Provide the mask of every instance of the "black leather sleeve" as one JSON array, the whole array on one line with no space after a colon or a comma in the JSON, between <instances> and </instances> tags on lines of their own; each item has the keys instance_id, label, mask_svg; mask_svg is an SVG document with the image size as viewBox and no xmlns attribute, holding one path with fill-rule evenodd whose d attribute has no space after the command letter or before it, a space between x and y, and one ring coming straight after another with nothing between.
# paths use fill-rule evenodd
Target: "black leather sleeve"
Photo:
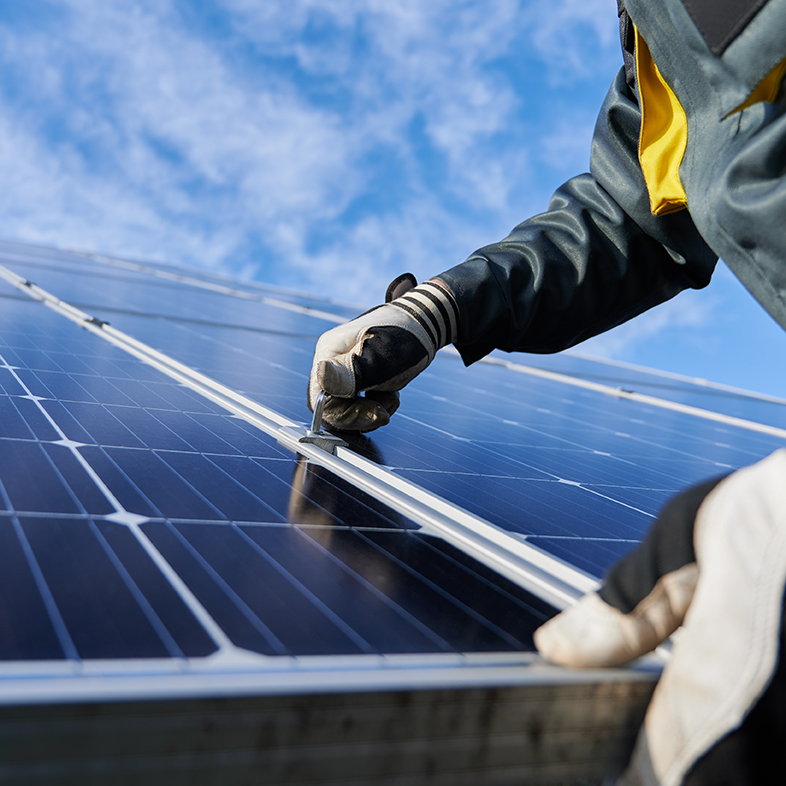
<instances>
[{"instance_id":1,"label":"black leather sleeve","mask_svg":"<svg viewBox=\"0 0 786 786\"><path fill-rule=\"evenodd\" d=\"M546 212L519 224L506 239L478 250L463 263L438 276L454 293L460 312L460 336L455 345L468 365L495 349L544 353L559 351L609 329L670 298L686 288L700 288L709 283L717 258L697 231L687 210L660 217L651 215L645 182L638 161L639 109L636 97L627 84L623 67L617 75L603 105L593 136L590 173L573 178L556 191Z\"/></svg>"}]
</instances>

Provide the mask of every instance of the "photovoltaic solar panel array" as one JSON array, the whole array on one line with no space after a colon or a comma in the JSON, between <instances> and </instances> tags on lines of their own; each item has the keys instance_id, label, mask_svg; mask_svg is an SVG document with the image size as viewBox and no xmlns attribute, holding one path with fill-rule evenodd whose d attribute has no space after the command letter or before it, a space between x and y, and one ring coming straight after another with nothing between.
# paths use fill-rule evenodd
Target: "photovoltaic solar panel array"
<instances>
[{"instance_id":1,"label":"photovoltaic solar panel array","mask_svg":"<svg viewBox=\"0 0 786 786\"><path fill-rule=\"evenodd\" d=\"M336 478L316 474L269 436L111 344L80 329L3 282L3 449L0 462L4 501L8 516L6 558L24 551L35 565L26 580L42 621L62 606L52 586L68 586L77 609L99 596L104 574L77 599L72 571L84 571L86 548L121 588L135 565L173 598L160 613L178 616L180 600L153 567L152 558L123 525L98 525L86 517L128 513L144 519L145 548L154 546L224 627L237 618L236 644L267 654L491 648L528 646L530 631L447 643L433 628L383 643L350 627L324 607L324 587L302 585L317 563L340 573L337 553L386 565L386 574L413 559L423 566L457 558L415 532L418 526ZM450 355L441 359L404 393L404 405L390 426L356 442L357 449L378 464L596 577L641 537L661 504L683 486L752 462L783 444L783 436L759 433L570 386L563 381L521 374L501 365L479 364L468 370ZM289 419L308 422L304 391L316 337L331 325L323 311L346 319L347 309L289 294L195 278L185 282L128 266L117 267L81 256L5 244L3 265L61 299ZM564 356L535 362L581 378L617 382L677 401L784 425L784 405ZM255 575L309 600L325 631L306 621L303 637L281 603L285 632L253 613ZM129 631L124 638L149 654L175 654L180 646L163 634L167 647ZM197 624L182 647L191 655L204 655L212 646ZM313 529L283 527L294 516L334 532L327 552ZM64 641L55 646L55 623L37 657L74 653ZM95 641L80 657L120 656L108 642ZM487 630L505 630L504 622L485 620ZM380 591L365 584L371 605ZM242 572L230 555L243 552ZM172 627L147 621L162 631Z\"/></svg>"},{"instance_id":2,"label":"photovoltaic solar panel array","mask_svg":"<svg viewBox=\"0 0 786 786\"><path fill-rule=\"evenodd\" d=\"M402 407L389 426L328 456L290 436L311 421L304 395L315 341L324 330L352 316L353 309L306 296L201 273L2 242L0 293L0 595L0 695L17 701L47 690L91 697L107 689L76 680L94 673L149 676L132 690L169 696L172 682L156 682L156 675L240 673L291 668L312 656L448 656L530 652L533 630L638 542L667 498L689 484L752 463L785 444L786 408L777 400L576 356L492 358L466 370L456 356L444 352L402 395Z\"/></svg>"}]
</instances>

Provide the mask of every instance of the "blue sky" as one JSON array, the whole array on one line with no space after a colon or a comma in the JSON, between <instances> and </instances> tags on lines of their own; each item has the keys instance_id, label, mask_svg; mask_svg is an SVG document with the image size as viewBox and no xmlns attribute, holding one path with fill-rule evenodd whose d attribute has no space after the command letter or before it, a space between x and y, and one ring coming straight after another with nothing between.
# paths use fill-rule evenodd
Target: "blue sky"
<instances>
[{"instance_id":1,"label":"blue sky","mask_svg":"<svg viewBox=\"0 0 786 786\"><path fill-rule=\"evenodd\" d=\"M122 0L10 0L0 6L0 237L184 264L306 290L366 306L378 301L388 281L406 269L423 279L457 263L476 248L503 237L516 223L545 208L553 188L588 166L589 142L597 109L620 62L615 5L612 0ZM724 268L705 292L692 292L582 347L585 351L777 394L786 392L785 337Z\"/></svg>"}]
</instances>

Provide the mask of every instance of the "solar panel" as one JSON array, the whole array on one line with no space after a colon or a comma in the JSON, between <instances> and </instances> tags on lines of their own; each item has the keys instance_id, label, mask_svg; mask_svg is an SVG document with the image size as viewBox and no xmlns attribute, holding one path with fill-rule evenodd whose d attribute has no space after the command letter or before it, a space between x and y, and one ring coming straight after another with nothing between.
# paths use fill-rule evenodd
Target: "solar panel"
<instances>
[{"instance_id":1,"label":"solar panel","mask_svg":"<svg viewBox=\"0 0 786 786\"><path fill-rule=\"evenodd\" d=\"M414 535L418 526L338 479L300 465L270 437L203 400L104 341L76 329L63 333L61 317L33 302L8 304L4 317L3 371L18 384L3 400L7 423L0 466L7 520L2 523L15 560L24 552L29 573L25 584L37 609L37 628L49 630L28 653L10 636L0 658L119 658L204 656L217 648L193 616L157 573L148 551L153 544L236 646L270 655L370 652L507 650L531 649L531 631L550 614L546 605L504 580L493 586L467 563L450 572L437 564L449 558L426 537ZM469 591L485 603L490 619L455 597L455 590ZM344 603L376 610L350 625L344 618ZM92 520L89 516L111 517L115 514L137 516L143 523ZM307 586L332 586L332 603ZM385 583L362 577L369 564ZM384 530L393 530L411 546L384 537ZM187 630L180 639L165 618ZM281 526L307 521L307 531ZM57 617L40 602L49 595ZM111 619L112 637L104 635ZM27 346L17 347L21 333Z\"/></svg>"},{"instance_id":2,"label":"solar panel","mask_svg":"<svg viewBox=\"0 0 786 786\"><path fill-rule=\"evenodd\" d=\"M209 274L0 243L0 298L0 607L0 702L19 708L41 701L112 703L122 714L131 695L156 702L151 717L176 698L255 696L252 714L266 712L271 695L304 696L343 695L340 712L361 712L349 693L372 696L377 718L391 700L385 691L436 691L418 712L427 713L460 686L516 701L518 719L496 733L525 735L521 722L545 722L531 700L537 685L560 686L551 699L576 718L577 703L616 709L602 735L605 753L591 766L577 752L565 777L606 772L621 761L619 736L631 739L652 684L652 667L569 676L532 655L532 632L540 623L594 584L608 566L640 540L663 501L686 484L750 463L784 444L782 404L763 399L573 357L510 360L493 357L468 369L445 352L406 391L391 425L331 454L298 441L310 419L304 395L316 337L350 312L324 300L233 282ZM556 754L533 751L515 758L515 778L555 764ZM481 748L495 731L476 720L473 732ZM489 782L505 757L476 770ZM565 743L558 713L548 732ZM390 750L395 736L376 740L379 750ZM22 761L13 772L33 778ZM340 724L331 730L333 743L342 739Z\"/></svg>"},{"instance_id":3,"label":"solar panel","mask_svg":"<svg viewBox=\"0 0 786 786\"><path fill-rule=\"evenodd\" d=\"M685 383L665 402L674 401L710 412L761 419L772 409L778 417L764 419L776 428L761 433L702 418L692 413L660 409L647 401L626 401L602 392L567 385L565 381L515 373L508 367L485 362L467 370L450 355L441 358L404 393L405 405L389 427L372 436L378 463L502 528L517 533L536 545L597 577L640 538L662 503L683 486L749 463L771 452L784 441L778 431L783 405L736 396L733 410L706 409L707 388ZM270 323L270 310L257 303L241 303L246 312L224 293L205 290L195 293L202 319L200 325L178 315L194 309L175 304L163 330L161 317L113 311L88 305L90 312L149 345L290 418L302 422L308 419L303 397L315 339L330 324L312 315L287 312L274 322L275 330L255 326ZM608 380L608 367L570 358L559 362L563 374L586 379L592 367L596 377ZM660 378L632 370L629 384L651 395Z\"/></svg>"}]
</instances>

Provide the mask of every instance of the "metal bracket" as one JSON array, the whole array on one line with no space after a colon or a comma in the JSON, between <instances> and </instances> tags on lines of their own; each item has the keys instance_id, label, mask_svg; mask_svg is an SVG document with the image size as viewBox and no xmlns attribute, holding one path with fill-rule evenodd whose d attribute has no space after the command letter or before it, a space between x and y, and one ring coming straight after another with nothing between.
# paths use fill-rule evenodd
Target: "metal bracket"
<instances>
[{"instance_id":1,"label":"metal bracket","mask_svg":"<svg viewBox=\"0 0 786 786\"><path fill-rule=\"evenodd\" d=\"M337 437L322 430L322 415L327 396L323 391L319 391L314 406L314 413L311 428L307 430L306 436L302 437L298 440L301 443L308 443L313 444L325 450L329 453L334 454L337 447L348 447L348 443Z\"/></svg>"}]
</instances>

